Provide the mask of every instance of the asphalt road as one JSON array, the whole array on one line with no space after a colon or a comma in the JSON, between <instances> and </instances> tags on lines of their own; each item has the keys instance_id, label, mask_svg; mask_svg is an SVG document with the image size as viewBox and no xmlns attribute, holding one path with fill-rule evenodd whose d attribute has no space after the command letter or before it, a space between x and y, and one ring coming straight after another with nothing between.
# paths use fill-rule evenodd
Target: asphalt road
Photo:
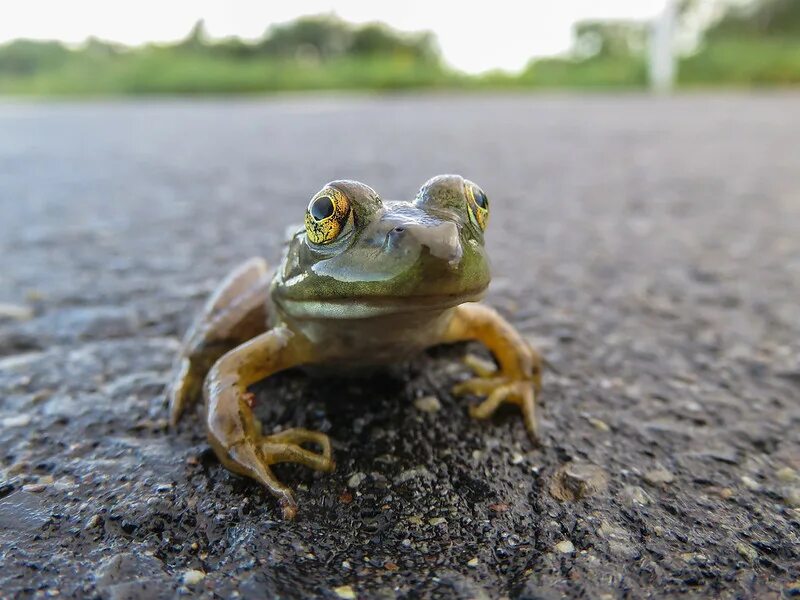
<instances>
[{"instance_id":1,"label":"asphalt road","mask_svg":"<svg viewBox=\"0 0 800 600\"><path fill-rule=\"evenodd\" d=\"M641 96L289 97L263 100L0 104L0 303L0 564L0 596L147 598L181 593L209 597L414 597L420 594L457 598L786 597L800 593L800 95L689 95L665 100ZM301 374L284 374L258 387L259 413L269 425L323 428L335 440L336 474L319 476L289 467L279 473L298 490L299 517L284 523L275 502L255 484L227 473L208 450L199 414L189 414L176 432L166 432L163 388L179 337L208 292L235 263L256 253L277 261L285 228L300 221L308 198L331 178L359 178L389 198L409 198L428 177L456 171L482 185L493 202L488 244L495 274L489 300L542 350L554 368L546 373L541 416L544 447L532 448L516 413L509 408L487 424L472 421L448 389L468 373L459 362L467 347L438 348L385 376L322 388ZM420 411L413 400L433 395L441 402L438 412Z\"/></svg>"}]
</instances>

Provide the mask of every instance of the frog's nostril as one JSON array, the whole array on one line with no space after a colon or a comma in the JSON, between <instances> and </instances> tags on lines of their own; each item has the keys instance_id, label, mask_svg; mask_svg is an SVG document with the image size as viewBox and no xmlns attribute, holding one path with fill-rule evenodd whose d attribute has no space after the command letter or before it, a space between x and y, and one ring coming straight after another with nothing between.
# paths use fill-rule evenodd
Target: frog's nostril
<instances>
[{"instance_id":1,"label":"frog's nostril","mask_svg":"<svg viewBox=\"0 0 800 600\"><path fill-rule=\"evenodd\" d=\"M403 227L396 227L392 230L396 233L401 233L405 231L405 228Z\"/></svg>"}]
</instances>

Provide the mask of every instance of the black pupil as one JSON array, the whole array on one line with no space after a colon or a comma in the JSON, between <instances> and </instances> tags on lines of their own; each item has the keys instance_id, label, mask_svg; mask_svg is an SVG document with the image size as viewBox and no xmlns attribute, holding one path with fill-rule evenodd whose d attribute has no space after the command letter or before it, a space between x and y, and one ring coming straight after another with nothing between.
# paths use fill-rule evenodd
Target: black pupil
<instances>
[{"instance_id":1,"label":"black pupil","mask_svg":"<svg viewBox=\"0 0 800 600\"><path fill-rule=\"evenodd\" d=\"M312 217L316 220L322 220L332 215L334 211L334 207L330 198L326 196L323 196L316 199L312 204L310 210Z\"/></svg>"},{"instance_id":2,"label":"black pupil","mask_svg":"<svg viewBox=\"0 0 800 600\"><path fill-rule=\"evenodd\" d=\"M476 204L480 207L484 209L488 209L488 199L484 193L478 189L474 189L474 197Z\"/></svg>"}]
</instances>

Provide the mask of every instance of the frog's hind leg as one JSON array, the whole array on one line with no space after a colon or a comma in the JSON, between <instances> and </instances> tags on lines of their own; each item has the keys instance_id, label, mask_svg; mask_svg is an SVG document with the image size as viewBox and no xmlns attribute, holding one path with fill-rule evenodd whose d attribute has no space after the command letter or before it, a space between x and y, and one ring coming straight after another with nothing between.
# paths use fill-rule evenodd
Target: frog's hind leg
<instances>
[{"instance_id":1,"label":"frog's hind leg","mask_svg":"<svg viewBox=\"0 0 800 600\"><path fill-rule=\"evenodd\" d=\"M267 303L269 280L266 260L254 256L231 272L213 292L185 336L180 353L175 363L168 395L170 423L174 425L187 405L199 397L203 378L216 360L233 347L264 332L267 327Z\"/></svg>"},{"instance_id":2,"label":"frog's hind leg","mask_svg":"<svg viewBox=\"0 0 800 600\"><path fill-rule=\"evenodd\" d=\"M310 362L313 358L309 343L303 336L294 334L287 328L277 327L230 351L217 361L209 373L204 388L207 410L207 426L209 440L221 462L230 470L257 480L279 499L285 518L294 518L297 508L291 490L278 480L271 469L271 464L293 462L319 471L332 471L334 467L329 438L323 433L300 429L289 429L273 435L262 435L260 425L252 411L247 386L279 371ZM319 454L301 446L308 442L322 448Z\"/></svg>"},{"instance_id":3,"label":"frog's hind leg","mask_svg":"<svg viewBox=\"0 0 800 600\"><path fill-rule=\"evenodd\" d=\"M477 340L487 346L499 364L499 368L476 357L469 356L464 360L478 376L454 386L453 393L457 395L474 394L487 397L483 402L470 408L470 415L479 419L488 419L503 403L511 403L520 406L526 428L533 441L537 442L536 395L541 387L541 356L516 331L513 327L494 310L480 304L468 303L457 306L442 342Z\"/></svg>"}]
</instances>

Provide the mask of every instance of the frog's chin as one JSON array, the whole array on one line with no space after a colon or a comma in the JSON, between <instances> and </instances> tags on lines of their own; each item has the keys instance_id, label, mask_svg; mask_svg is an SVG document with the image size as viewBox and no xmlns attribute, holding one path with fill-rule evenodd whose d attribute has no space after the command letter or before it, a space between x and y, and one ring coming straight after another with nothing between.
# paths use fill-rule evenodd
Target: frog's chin
<instances>
[{"instance_id":1,"label":"frog's chin","mask_svg":"<svg viewBox=\"0 0 800 600\"><path fill-rule=\"evenodd\" d=\"M442 295L391 297L356 297L336 299L312 300L297 300L283 299L280 303L280 310L295 319L366 319L394 315L443 312L465 302L477 302L484 296L486 288L456 294Z\"/></svg>"}]
</instances>

